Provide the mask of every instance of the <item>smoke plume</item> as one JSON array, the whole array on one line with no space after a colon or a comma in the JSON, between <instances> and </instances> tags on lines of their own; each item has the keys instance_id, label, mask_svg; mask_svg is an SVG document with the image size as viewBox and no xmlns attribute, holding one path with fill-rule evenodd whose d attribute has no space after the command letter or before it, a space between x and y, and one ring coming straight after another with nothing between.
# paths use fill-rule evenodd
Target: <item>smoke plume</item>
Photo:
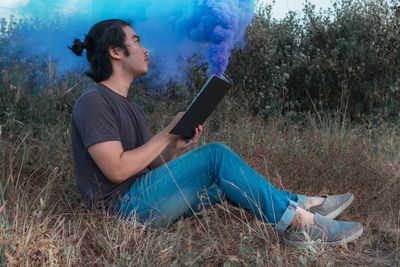
<instances>
[{"instance_id":1,"label":"smoke plume","mask_svg":"<svg viewBox=\"0 0 400 267\"><path fill-rule=\"evenodd\" d=\"M31 0L18 7L18 15L29 19L29 23L24 24L19 35L24 44L25 53L29 55L41 55L46 60L50 59L56 61L56 73L61 74L71 71L81 71L88 67L84 57L80 59L67 49L74 38L83 38L93 24L103 19L118 18L131 21L135 30L141 38L143 46L148 49L152 68L148 76L160 86L184 80L188 78L187 70L194 65L208 65L209 74L222 75L226 69L231 49L244 44L243 40L245 29L253 17L254 11L254 0L123 0L117 1L95 0Z\"/></svg>"}]
</instances>

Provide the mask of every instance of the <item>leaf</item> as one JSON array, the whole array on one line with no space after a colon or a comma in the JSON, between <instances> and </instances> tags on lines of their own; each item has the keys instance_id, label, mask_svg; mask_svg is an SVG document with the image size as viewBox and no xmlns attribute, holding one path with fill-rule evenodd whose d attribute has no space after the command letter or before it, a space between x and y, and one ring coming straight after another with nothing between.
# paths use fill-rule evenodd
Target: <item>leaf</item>
<instances>
[{"instance_id":1,"label":"leaf","mask_svg":"<svg viewBox=\"0 0 400 267\"><path fill-rule=\"evenodd\" d=\"M390 86L390 91L391 89L392 93L396 93L400 88L400 87L392 86Z\"/></svg>"}]
</instances>

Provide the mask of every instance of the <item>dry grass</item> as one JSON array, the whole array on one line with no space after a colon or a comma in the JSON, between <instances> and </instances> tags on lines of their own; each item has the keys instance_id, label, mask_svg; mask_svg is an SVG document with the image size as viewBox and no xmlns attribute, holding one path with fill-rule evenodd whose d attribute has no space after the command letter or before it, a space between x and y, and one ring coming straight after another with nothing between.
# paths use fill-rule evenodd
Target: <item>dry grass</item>
<instances>
[{"instance_id":1,"label":"dry grass","mask_svg":"<svg viewBox=\"0 0 400 267\"><path fill-rule=\"evenodd\" d=\"M328 121L318 126L310 119L305 126L287 123L284 119L266 122L249 116L234 119L234 116L214 116L201 143L222 141L228 145L258 171L279 188L312 195L341 193L347 191L354 192L356 199L352 205L339 219L362 222L365 230L363 235L355 242L342 247L318 247L302 250L286 246L269 226L261 223L251 214L226 203L218 204L191 217L180 220L167 229L150 231L146 226L134 222L118 221L82 207L74 182L71 151L66 123L49 128L39 137L26 130L21 130L17 133L3 133L0 145L1 174L0 201L0 265L21 266L69 266L80 265L89 266L124 265L177 266L195 265L254 266L293 266L361 265L396 266L400 260L400 140L398 128L386 127L371 129L343 126L339 120ZM161 121L156 112L149 116L149 121ZM151 128L155 131L162 124L151 124Z\"/></svg>"}]
</instances>

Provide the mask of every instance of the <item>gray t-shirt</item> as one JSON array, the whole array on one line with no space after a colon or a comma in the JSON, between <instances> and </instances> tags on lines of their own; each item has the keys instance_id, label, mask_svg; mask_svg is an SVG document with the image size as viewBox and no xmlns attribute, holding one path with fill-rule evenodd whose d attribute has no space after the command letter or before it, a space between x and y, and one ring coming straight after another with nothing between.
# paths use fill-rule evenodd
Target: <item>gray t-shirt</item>
<instances>
[{"instance_id":1,"label":"gray t-shirt","mask_svg":"<svg viewBox=\"0 0 400 267\"><path fill-rule=\"evenodd\" d=\"M113 209L116 202L124 191L134 182L136 178L149 172L151 168L147 167L120 184L115 184L105 177L88 152L87 148L93 144L106 141L121 141L124 151L132 150L146 143L149 139L149 133L146 124L143 111L138 105L101 84L95 84L93 87L80 96L75 105L72 113L71 130L73 154L74 154L74 169L77 185L86 205L90 208L97 207L109 210Z\"/></svg>"}]
</instances>

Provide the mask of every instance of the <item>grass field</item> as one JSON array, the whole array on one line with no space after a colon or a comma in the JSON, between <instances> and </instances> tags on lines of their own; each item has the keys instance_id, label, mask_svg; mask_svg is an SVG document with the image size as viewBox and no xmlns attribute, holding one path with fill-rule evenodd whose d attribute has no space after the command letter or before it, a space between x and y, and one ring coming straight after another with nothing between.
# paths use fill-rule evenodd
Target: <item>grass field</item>
<instances>
[{"instance_id":1,"label":"grass field","mask_svg":"<svg viewBox=\"0 0 400 267\"><path fill-rule=\"evenodd\" d=\"M309 195L334 194L350 191L355 194L355 202L337 219L358 221L364 225L364 234L353 243L335 247L312 246L302 251L286 245L270 226L261 223L252 215L227 203L218 204L191 217L180 220L166 229L150 231L146 226L135 222L119 221L83 207L74 180L68 120L61 116L56 123L48 126L24 123L9 119L3 128L0 141L0 265L19 266L111 266L141 265L156 266L295 266L396 266L400 261L400 147L399 126L383 123L379 126L363 125L350 125L340 119L316 118L309 116L305 121L294 123L283 117L266 121L243 113L239 115L225 102L208 122L206 130L198 145L216 141L225 143L249 164L266 177L278 188ZM161 104L148 113L148 124L153 133L162 128L182 105Z\"/></svg>"}]
</instances>

